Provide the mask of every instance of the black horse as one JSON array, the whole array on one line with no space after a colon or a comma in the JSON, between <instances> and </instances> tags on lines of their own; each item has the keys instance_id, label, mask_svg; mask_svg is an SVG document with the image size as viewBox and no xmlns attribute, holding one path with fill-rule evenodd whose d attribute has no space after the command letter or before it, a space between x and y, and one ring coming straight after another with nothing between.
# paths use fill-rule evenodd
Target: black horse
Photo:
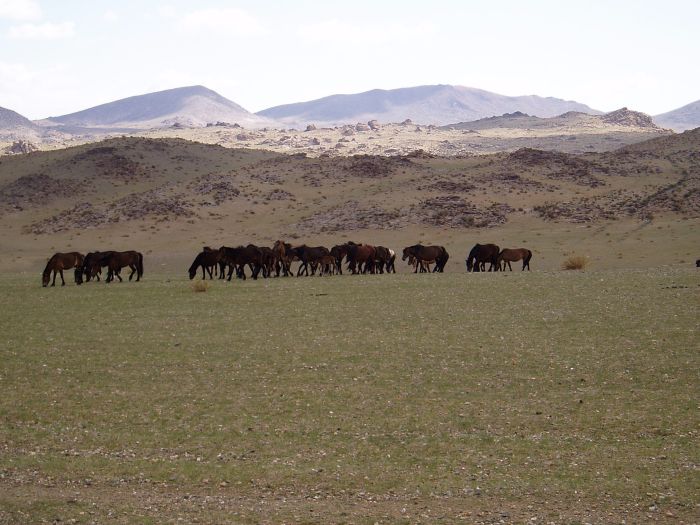
<instances>
[{"instance_id":1,"label":"black horse","mask_svg":"<svg viewBox=\"0 0 700 525\"><path fill-rule=\"evenodd\" d=\"M490 264L488 271L497 271L499 267L498 258L500 251L499 245L491 244L476 244L471 250L466 260L467 272L474 272L485 271L485 264L488 263Z\"/></svg>"}]
</instances>

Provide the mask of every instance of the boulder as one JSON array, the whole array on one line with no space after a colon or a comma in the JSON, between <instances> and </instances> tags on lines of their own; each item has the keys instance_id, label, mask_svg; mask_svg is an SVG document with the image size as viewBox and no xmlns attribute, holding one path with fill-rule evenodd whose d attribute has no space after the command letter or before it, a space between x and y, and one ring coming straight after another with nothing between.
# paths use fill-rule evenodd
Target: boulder
<instances>
[{"instance_id":1,"label":"boulder","mask_svg":"<svg viewBox=\"0 0 700 525\"><path fill-rule=\"evenodd\" d=\"M376 120L370 120L367 124L368 126L371 130L376 131L380 129L381 127L378 121Z\"/></svg>"}]
</instances>

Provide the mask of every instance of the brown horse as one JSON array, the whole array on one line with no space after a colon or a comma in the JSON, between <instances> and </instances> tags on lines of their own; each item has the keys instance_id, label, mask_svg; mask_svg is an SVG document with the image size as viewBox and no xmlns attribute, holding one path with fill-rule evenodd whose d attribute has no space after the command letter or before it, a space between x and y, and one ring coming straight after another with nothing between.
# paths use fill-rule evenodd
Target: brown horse
<instances>
[{"instance_id":1,"label":"brown horse","mask_svg":"<svg viewBox=\"0 0 700 525\"><path fill-rule=\"evenodd\" d=\"M138 283L143 275L143 255L139 252L131 250L130 251L120 252L112 251L107 253L106 259L108 270L106 281L108 283L113 282L115 275L121 283L123 281L120 275L121 269L128 266L131 270L129 277L129 282L136 273Z\"/></svg>"},{"instance_id":2,"label":"brown horse","mask_svg":"<svg viewBox=\"0 0 700 525\"><path fill-rule=\"evenodd\" d=\"M42 286L46 288L50 280L50 275L53 271L53 281L51 286L55 286L56 277L57 273L61 276L62 286L65 286L63 271L75 268L74 276L76 284L82 284L82 265L84 260L84 256L77 252L71 252L67 253L56 253L50 258L42 274Z\"/></svg>"},{"instance_id":3,"label":"brown horse","mask_svg":"<svg viewBox=\"0 0 700 525\"><path fill-rule=\"evenodd\" d=\"M209 273L210 279L213 279L213 269L216 269L221 258L219 250L215 250L205 247L205 249L197 255L194 261L188 271L190 280L194 278L196 275L198 268L201 267L202 271L202 279L206 279L206 273Z\"/></svg>"},{"instance_id":4,"label":"brown horse","mask_svg":"<svg viewBox=\"0 0 700 525\"><path fill-rule=\"evenodd\" d=\"M533 253L528 249L523 248L513 249L504 248L499 254L497 259L497 263L502 271L505 271L506 263L511 272L512 271L511 262L522 260L523 262L522 272L526 268L530 271L529 263Z\"/></svg>"},{"instance_id":5,"label":"brown horse","mask_svg":"<svg viewBox=\"0 0 700 525\"><path fill-rule=\"evenodd\" d=\"M275 266L276 276L279 277L281 271L285 277L291 275L291 264L294 257L289 251L291 249L291 245L280 240L277 240L271 248L275 258Z\"/></svg>"},{"instance_id":6,"label":"brown horse","mask_svg":"<svg viewBox=\"0 0 700 525\"><path fill-rule=\"evenodd\" d=\"M376 247L371 245L363 244L347 243L347 255L346 257L349 271L351 269L352 274L374 272L374 263L376 256Z\"/></svg>"},{"instance_id":7,"label":"brown horse","mask_svg":"<svg viewBox=\"0 0 700 525\"><path fill-rule=\"evenodd\" d=\"M490 262L489 272L499 270L498 257L501 248L494 244L476 244L470 251L466 260L467 272L474 272L485 271L485 264Z\"/></svg>"},{"instance_id":8,"label":"brown horse","mask_svg":"<svg viewBox=\"0 0 700 525\"><path fill-rule=\"evenodd\" d=\"M320 258L318 262L319 266L319 276L328 275L333 275L337 272L336 259L333 255L325 255Z\"/></svg>"},{"instance_id":9,"label":"brown horse","mask_svg":"<svg viewBox=\"0 0 700 525\"><path fill-rule=\"evenodd\" d=\"M435 266L432 272L443 272L446 264L449 258L449 254L443 246L424 246L419 244L403 248L402 261L413 257L417 262L428 261L435 261ZM417 274L418 268L418 264L413 272Z\"/></svg>"}]
</instances>

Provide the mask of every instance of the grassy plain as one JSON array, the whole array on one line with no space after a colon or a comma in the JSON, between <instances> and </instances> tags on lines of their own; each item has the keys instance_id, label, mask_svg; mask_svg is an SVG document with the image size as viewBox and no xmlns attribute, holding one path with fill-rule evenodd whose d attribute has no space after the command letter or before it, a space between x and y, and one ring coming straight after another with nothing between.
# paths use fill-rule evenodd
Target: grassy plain
<instances>
[{"instance_id":1,"label":"grassy plain","mask_svg":"<svg viewBox=\"0 0 700 525\"><path fill-rule=\"evenodd\" d=\"M577 272L547 271L526 273L366 276L211 283L205 293L196 293L181 275L148 273L142 283L40 289L37 275L2 277L0 292L0 522L155 523L171 522L238 523L520 523L537 518L538 523L696 522L699 513L698 434L700 273L686 266Z\"/></svg>"}]
</instances>

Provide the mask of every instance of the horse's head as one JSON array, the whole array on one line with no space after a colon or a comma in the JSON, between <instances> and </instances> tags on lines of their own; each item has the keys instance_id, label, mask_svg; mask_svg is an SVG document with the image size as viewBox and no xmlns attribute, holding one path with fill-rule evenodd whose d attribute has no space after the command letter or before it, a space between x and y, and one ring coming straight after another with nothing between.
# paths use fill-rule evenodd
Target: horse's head
<instances>
[{"instance_id":1,"label":"horse's head","mask_svg":"<svg viewBox=\"0 0 700 525\"><path fill-rule=\"evenodd\" d=\"M402 261L404 261L411 256L410 249L410 247L403 248Z\"/></svg>"},{"instance_id":2,"label":"horse's head","mask_svg":"<svg viewBox=\"0 0 700 525\"><path fill-rule=\"evenodd\" d=\"M196 269L197 268L193 267L188 270L190 280L194 279L195 275L196 275Z\"/></svg>"},{"instance_id":3,"label":"horse's head","mask_svg":"<svg viewBox=\"0 0 700 525\"><path fill-rule=\"evenodd\" d=\"M471 258L468 258L466 261L466 267L468 272L471 272L473 268L473 262Z\"/></svg>"},{"instance_id":4,"label":"horse's head","mask_svg":"<svg viewBox=\"0 0 700 525\"><path fill-rule=\"evenodd\" d=\"M50 271L44 271L42 275L42 286L45 287L47 286L50 280Z\"/></svg>"},{"instance_id":5,"label":"horse's head","mask_svg":"<svg viewBox=\"0 0 700 525\"><path fill-rule=\"evenodd\" d=\"M80 286L83 282L83 268L79 266L74 269L74 275L75 283Z\"/></svg>"}]
</instances>

